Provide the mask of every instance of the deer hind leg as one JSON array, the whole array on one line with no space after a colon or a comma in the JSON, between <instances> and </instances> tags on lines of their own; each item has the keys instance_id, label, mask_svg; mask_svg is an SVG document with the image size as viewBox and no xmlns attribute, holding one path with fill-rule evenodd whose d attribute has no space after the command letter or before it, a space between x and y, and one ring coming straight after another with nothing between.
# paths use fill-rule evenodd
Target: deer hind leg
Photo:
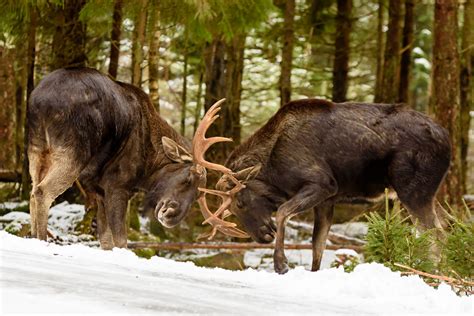
<instances>
[{"instance_id":1,"label":"deer hind leg","mask_svg":"<svg viewBox=\"0 0 474 316\"><path fill-rule=\"evenodd\" d=\"M108 223L105 208L103 197L96 196L97 206L97 222L98 234L101 248L104 250L110 250L114 247L114 243L111 229Z\"/></svg>"},{"instance_id":2,"label":"deer hind leg","mask_svg":"<svg viewBox=\"0 0 474 316\"><path fill-rule=\"evenodd\" d=\"M127 225L126 220L127 206L129 198L130 197L128 192L124 190L115 189L108 192L106 192L104 201L105 209L104 209L108 226L111 231L112 235L113 243L115 247L123 248L127 248Z\"/></svg>"},{"instance_id":3,"label":"deer hind leg","mask_svg":"<svg viewBox=\"0 0 474 316\"><path fill-rule=\"evenodd\" d=\"M37 157L33 154L28 156L37 159L30 168L33 173L33 186L30 200L31 206L31 214L32 236L42 240L47 240L47 231L48 211L53 201L68 188L72 185L74 181L78 178L80 171L78 164L73 158L72 153L66 150L52 150L43 153L43 156Z\"/></svg>"},{"instance_id":4,"label":"deer hind leg","mask_svg":"<svg viewBox=\"0 0 474 316\"><path fill-rule=\"evenodd\" d=\"M312 250L313 254L312 263L312 271L318 271L320 267L323 252L326 246L326 242L329 231L332 221L334 210L334 205L331 203L324 203L319 206L314 207L314 223L312 241Z\"/></svg>"},{"instance_id":5,"label":"deer hind leg","mask_svg":"<svg viewBox=\"0 0 474 316\"><path fill-rule=\"evenodd\" d=\"M395 157L389 169L390 181L400 200L407 209L413 218L418 220L424 230L433 228L442 229L440 222L435 210L434 205L435 196L439 186L443 179L446 169L437 164L436 158L433 159L420 153L416 154L404 153Z\"/></svg>"}]
</instances>

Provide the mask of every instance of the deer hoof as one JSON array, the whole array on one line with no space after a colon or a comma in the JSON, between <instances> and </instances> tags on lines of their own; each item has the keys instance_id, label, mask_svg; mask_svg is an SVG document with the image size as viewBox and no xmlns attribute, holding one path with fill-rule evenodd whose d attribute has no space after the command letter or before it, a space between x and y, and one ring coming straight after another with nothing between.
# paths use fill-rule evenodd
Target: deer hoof
<instances>
[{"instance_id":1,"label":"deer hoof","mask_svg":"<svg viewBox=\"0 0 474 316\"><path fill-rule=\"evenodd\" d=\"M281 257L282 256L275 255L274 258L274 270L279 274L283 274L287 273L289 269L288 265L288 261L286 257L285 256Z\"/></svg>"}]
</instances>

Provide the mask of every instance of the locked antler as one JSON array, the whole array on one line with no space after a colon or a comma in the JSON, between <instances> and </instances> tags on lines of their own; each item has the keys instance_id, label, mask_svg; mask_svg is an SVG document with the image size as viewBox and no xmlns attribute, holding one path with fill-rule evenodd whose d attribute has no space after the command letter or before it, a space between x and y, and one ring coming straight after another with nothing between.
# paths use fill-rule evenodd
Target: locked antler
<instances>
[{"instance_id":1,"label":"locked antler","mask_svg":"<svg viewBox=\"0 0 474 316\"><path fill-rule=\"evenodd\" d=\"M217 231L219 231L229 236L241 238L248 238L249 236L243 231L237 228L235 223L223 220L231 214L229 208L236 193L245 187L242 183L237 180L233 175L232 170L220 164L212 163L205 160L204 156L206 151L215 143L232 141L232 139L223 137L217 137L205 138L206 132L211 125L219 116L220 106L226 99L221 99L212 106L205 115L197 128L193 141L193 158L196 164L208 169L215 170L223 173L228 176L231 181L235 183L235 187L228 191L222 191L203 188L198 188L202 193L198 200L199 206L205 220L203 224L207 223L214 227L210 234L209 239L213 238ZM212 213L207 205L206 194L211 194L219 196L223 201L215 213Z\"/></svg>"}]
</instances>

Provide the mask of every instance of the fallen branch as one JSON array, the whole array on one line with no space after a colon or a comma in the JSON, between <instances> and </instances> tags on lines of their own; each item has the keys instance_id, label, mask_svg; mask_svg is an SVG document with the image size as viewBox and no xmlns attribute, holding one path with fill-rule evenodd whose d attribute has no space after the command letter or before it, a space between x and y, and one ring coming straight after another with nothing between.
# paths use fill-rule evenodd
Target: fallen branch
<instances>
[{"instance_id":1,"label":"fallen branch","mask_svg":"<svg viewBox=\"0 0 474 316\"><path fill-rule=\"evenodd\" d=\"M401 268L408 270L408 272L401 272L407 274L415 274L420 276L438 280L439 282L443 281L448 284L456 288L463 287L474 287L474 282L468 281L461 278L459 279L454 278L440 275L436 275L417 270L415 269L401 264L395 263L394 265ZM474 295L474 291L464 288L461 289L461 290ZM440 285L431 282L430 281L429 285L433 286Z\"/></svg>"},{"instance_id":2,"label":"fallen branch","mask_svg":"<svg viewBox=\"0 0 474 316\"><path fill-rule=\"evenodd\" d=\"M167 242L163 243L151 242L128 242L128 248L133 249L140 249L147 248L159 250L174 250L197 249L223 249L238 250L261 249L273 249L275 248L274 244L246 243L234 243L230 242L214 243L199 243L177 242ZM345 249L351 249L357 252L362 252L362 247L355 245L327 245L326 249L330 250ZM285 244L285 249L298 250L308 250L312 249L312 244Z\"/></svg>"},{"instance_id":3,"label":"fallen branch","mask_svg":"<svg viewBox=\"0 0 474 316\"><path fill-rule=\"evenodd\" d=\"M9 170L2 170L4 169L0 170L0 182L17 182L15 183L21 182L21 174L15 171Z\"/></svg>"}]
</instances>

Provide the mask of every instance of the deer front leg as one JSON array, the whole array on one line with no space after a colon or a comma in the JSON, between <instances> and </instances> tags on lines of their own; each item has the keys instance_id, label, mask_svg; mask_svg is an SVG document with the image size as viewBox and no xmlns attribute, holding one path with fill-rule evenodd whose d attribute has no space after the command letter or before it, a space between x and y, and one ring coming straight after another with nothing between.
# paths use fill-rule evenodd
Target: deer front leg
<instances>
[{"instance_id":1,"label":"deer front leg","mask_svg":"<svg viewBox=\"0 0 474 316\"><path fill-rule=\"evenodd\" d=\"M334 179L326 174L318 176L318 183L309 183L302 187L291 199L284 203L278 208L276 216L277 229L274 256L274 268L277 273L282 274L286 273L288 270L287 259L284 252L284 245L285 227L288 220L295 215L311 208L326 200L336 193L337 187Z\"/></svg>"}]
</instances>

